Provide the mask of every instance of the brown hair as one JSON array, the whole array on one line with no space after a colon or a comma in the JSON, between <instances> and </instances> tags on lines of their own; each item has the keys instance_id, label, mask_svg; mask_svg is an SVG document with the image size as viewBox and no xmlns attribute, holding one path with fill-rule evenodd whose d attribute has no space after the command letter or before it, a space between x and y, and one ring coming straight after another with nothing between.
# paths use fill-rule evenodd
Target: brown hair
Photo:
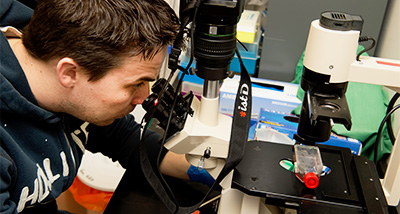
<instances>
[{"instance_id":1,"label":"brown hair","mask_svg":"<svg viewBox=\"0 0 400 214\"><path fill-rule=\"evenodd\" d=\"M143 59L150 59L164 47L172 43L179 28L179 21L173 9L163 0L39 0L30 22L23 30L23 43L31 55L43 61L63 57L70 57L87 70L90 80L95 81L105 75L108 70L118 66L124 56L137 56L142 54Z\"/></svg>"}]
</instances>

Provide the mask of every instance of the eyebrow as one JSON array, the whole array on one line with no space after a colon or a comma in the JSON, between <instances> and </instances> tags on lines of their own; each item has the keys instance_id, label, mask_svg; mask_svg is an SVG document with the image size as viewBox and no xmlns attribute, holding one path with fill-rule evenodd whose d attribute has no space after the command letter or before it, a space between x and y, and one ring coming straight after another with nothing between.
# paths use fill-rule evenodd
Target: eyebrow
<instances>
[{"instance_id":1,"label":"eyebrow","mask_svg":"<svg viewBox=\"0 0 400 214\"><path fill-rule=\"evenodd\" d=\"M149 82L157 80L155 78L147 77L142 77L140 78L134 82L143 81L149 81Z\"/></svg>"}]
</instances>

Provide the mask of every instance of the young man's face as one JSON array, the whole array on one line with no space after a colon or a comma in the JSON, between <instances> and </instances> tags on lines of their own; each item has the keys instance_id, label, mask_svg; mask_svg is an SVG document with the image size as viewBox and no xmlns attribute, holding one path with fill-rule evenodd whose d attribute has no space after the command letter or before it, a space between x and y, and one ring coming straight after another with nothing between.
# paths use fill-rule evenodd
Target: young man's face
<instances>
[{"instance_id":1,"label":"young man's face","mask_svg":"<svg viewBox=\"0 0 400 214\"><path fill-rule=\"evenodd\" d=\"M149 94L149 81L154 81L157 77L167 51L163 49L151 60L144 60L139 56L127 58L122 65L109 71L105 76L95 82L81 81L79 87L80 90L75 90L75 103L77 108L74 108L76 112L73 115L81 119L100 126L111 124L115 119L123 117L131 112L137 104L141 104Z\"/></svg>"}]
</instances>

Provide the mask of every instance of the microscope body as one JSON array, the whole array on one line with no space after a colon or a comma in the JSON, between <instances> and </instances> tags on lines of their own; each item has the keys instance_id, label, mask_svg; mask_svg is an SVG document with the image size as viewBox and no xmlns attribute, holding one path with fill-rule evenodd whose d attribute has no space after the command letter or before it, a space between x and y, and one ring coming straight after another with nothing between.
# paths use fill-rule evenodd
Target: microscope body
<instances>
[{"instance_id":1,"label":"microscope body","mask_svg":"<svg viewBox=\"0 0 400 214\"><path fill-rule=\"evenodd\" d=\"M195 114L191 117L187 117L185 127L165 143L166 148L179 154L186 154L187 159L192 165L207 169L211 175L216 178L223 166L228 155L229 143L231 133L232 117L219 113L219 92L220 82L230 75L229 66L235 54L236 44L236 26L239 20L244 7L244 0L206 0L202 1L190 0L180 0L180 16L182 21L187 15L192 22L190 28L194 31L191 35L192 55L195 59L195 74L204 80L201 103L195 96L192 103L192 108ZM191 10L186 9L195 3L199 4Z\"/></svg>"}]
</instances>

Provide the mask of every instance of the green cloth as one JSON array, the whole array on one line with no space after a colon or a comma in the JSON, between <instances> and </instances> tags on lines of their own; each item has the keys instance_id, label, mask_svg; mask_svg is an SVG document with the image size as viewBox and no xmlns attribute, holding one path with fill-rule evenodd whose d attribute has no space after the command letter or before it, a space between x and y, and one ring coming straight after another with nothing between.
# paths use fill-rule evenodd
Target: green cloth
<instances>
[{"instance_id":1,"label":"green cloth","mask_svg":"<svg viewBox=\"0 0 400 214\"><path fill-rule=\"evenodd\" d=\"M350 131L347 131L343 125L336 123L332 129L336 134L360 140L363 144L362 155L367 157L370 161L374 159L374 146L376 139L378 130L381 122L385 116L387 107L389 100L387 92L380 85L376 85L352 82L349 82L346 95L352 119L352 127ZM378 161L386 153L391 153L392 145L385 125L382 135L381 141L381 145L378 150ZM296 67L296 71L295 78L292 83L300 84L303 68L303 63L304 51ZM304 93L300 86L297 93L297 97L302 101ZM291 112L297 115L300 115L301 105ZM361 45L358 48L358 52L364 49ZM367 55L365 52L363 55Z\"/></svg>"}]
</instances>

